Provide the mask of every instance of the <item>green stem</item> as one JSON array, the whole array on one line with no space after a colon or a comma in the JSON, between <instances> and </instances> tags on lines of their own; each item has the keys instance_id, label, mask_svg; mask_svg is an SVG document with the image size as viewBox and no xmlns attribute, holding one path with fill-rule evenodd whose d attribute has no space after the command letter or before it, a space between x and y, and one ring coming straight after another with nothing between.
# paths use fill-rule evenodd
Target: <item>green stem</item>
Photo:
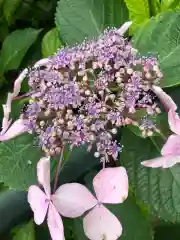
<instances>
[{"instance_id":1,"label":"green stem","mask_svg":"<svg viewBox=\"0 0 180 240\"><path fill-rule=\"evenodd\" d=\"M54 183L54 187L53 192L55 193L57 186L58 181L58 177L60 172L62 162L64 153L64 146L62 146L60 157L60 158L56 172L55 180Z\"/></svg>"}]
</instances>

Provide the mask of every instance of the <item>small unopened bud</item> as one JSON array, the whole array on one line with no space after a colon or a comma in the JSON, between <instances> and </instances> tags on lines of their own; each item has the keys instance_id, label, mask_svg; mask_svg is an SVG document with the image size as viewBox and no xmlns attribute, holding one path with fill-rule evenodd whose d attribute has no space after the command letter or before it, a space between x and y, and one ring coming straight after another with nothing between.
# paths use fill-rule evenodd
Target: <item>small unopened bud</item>
<instances>
[{"instance_id":1,"label":"small unopened bud","mask_svg":"<svg viewBox=\"0 0 180 240\"><path fill-rule=\"evenodd\" d=\"M110 131L114 134L117 134L117 130L118 129L114 128Z\"/></svg>"},{"instance_id":2,"label":"small unopened bud","mask_svg":"<svg viewBox=\"0 0 180 240\"><path fill-rule=\"evenodd\" d=\"M129 68L127 70L127 74L131 75L133 73L133 69Z\"/></svg>"},{"instance_id":3,"label":"small unopened bud","mask_svg":"<svg viewBox=\"0 0 180 240\"><path fill-rule=\"evenodd\" d=\"M99 152L95 152L94 155L96 158L99 158L100 154Z\"/></svg>"},{"instance_id":4,"label":"small unopened bud","mask_svg":"<svg viewBox=\"0 0 180 240\"><path fill-rule=\"evenodd\" d=\"M85 93L86 96L89 96L91 94L90 90L86 90Z\"/></svg>"},{"instance_id":5,"label":"small unopened bud","mask_svg":"<svg viewBox=\"0 0 180 240\"><path fill-rule=\"evenodd\" d=\"M151 75L148 71L145 75L145 76L147 79L151 79L152 76Z\"/></svg>"},{"instance_id":6,"label":"small unopened bud","mask_svg":"<svg viewBox=\"0 0 180 240\"><path fill-rule=\"evenodd\" d=\"M121 83L123 79L120 77L119 76L116 80L116 82L120 84Z\"/></svg>"}]
</instances>

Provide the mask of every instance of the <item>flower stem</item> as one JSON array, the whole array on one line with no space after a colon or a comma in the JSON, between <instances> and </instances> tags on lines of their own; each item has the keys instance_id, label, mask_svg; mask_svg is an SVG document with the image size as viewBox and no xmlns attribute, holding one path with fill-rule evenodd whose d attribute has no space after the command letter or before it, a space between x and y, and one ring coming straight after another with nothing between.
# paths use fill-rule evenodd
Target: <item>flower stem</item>
<instances>
[{"instance_id":1,"label":"flower stem","mask_svg":"<svg viewBox=\"0 0 180 240\"><path fill-rule=\"evenodd\" d=\"M56 174L54 183L54 187L53 192L55 193L57 187L58 179L59 174L62 162L63 158L64 150L64 146L62 146L60 157L57 169L56 170Z\"/></svg>"}]
</instances>

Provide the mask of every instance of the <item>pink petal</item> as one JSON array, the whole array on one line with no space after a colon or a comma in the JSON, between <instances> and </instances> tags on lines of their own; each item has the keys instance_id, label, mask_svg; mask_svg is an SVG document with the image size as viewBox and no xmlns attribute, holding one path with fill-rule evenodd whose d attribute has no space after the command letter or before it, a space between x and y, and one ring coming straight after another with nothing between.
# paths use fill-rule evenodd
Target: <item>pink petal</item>
<instances>
[{"instance_id":1,"label":"pink petal","mask_svg":"<svg viewBox=\"0 0 180 240\"><path fill-rule=\"evenodd\" d=\"M180 119L177 113L171 109L170 109L168 113L168 120L171 131L179 135L180 135Z\"/></svg>"},{"instance_id":2,"label":"pink petal","mask_svg":"<svg viewBox=\"0 0 180 240\"><path fill-rule=\"evenodd\" d=\"M143 165L147 167L156 168L162 167L163 168L169 168L176 164L180 162L180 155L171 155L169 156L165 156L154 158L154 159L142 162L140 163Z\"/></svg>"},{"instance_id":3,"label":"pink petal","mask_svg":"<svg viewBox=\"0 0 180 240\"><path fill-rule=\"evenodd\" d=\"M101 204L96 206L84 217L83 221L83 225L85 233L85 235L89 238L87 239L96 240L101 240L105 239L110 240L116 240L121 236L122 232L122 227L117 217L113 214L105 207Z\"/></svg>"},{"instance_id":4,"label":"pink petal","mask_svg":"<svg viewBox=\"0 0 180 240\"><path fill-rule=\"evenodd\" d=\"M59 214L56 209L50 201L49 207L47 220L48 226L52 240L65 240L64 235L64 229L62 219L60 215Z\"/></svg>"},{"instance_id":5,"label":"pink petal","mask_svg":"<svg viewBox=\"0 0 180 240\"><path fill-rule=\"evenodd\" d=\"M161 151L161 153L163 156L174 155L180 155L180 136L178 135L171 135L166 142Z\"/></svg>"},{"instance_id":6,"label":"pink petal","mask_svg":"<svg viewBox=\"0 0 180 240\"><path fill-rule=\"evenodd\" d=\"M33 185L29 187L28 194L28 201L30 205L32 210L34 213L34 220L37 225L39 225L44 221L47 211L49 203L49 202L46 196L42 190L38 187L35 185Z\"/></svg>"},{"instance_id":7,"label":"pink petal","mask_svg":"<svg viewBox=\"0 0 180 240\"><path fill-rule=\"evenodd\" d=\"M51 63L50 59L46 58L42 59L38 61L34 64L34 68L38 68L43 66L47 66L51 64Z\"/></svg>"},{"instance_id":8,"label":"pink petal","mask_svg":"<svg viewBox=\"0 0 180 240\"><path fill-rule=\"evenodd\" d=\"M0 135L0 141L6 141L15 137L23 133L28 131L27 126L25 126L22 119L19 119L15 121L4 134Z\"/></svg>"},{"instance_id":9,"label":"pink petal","mask_svg":"<svg viewBox=\"0 0 180 240\"><path fill-rule=\"evenodd\" d=\"M129 22L124 23L117 31L118 34L122 36L122 35L126 34L125 33L129 28L132 24L134 22L131 21L127 21Z\"/></svg>"},{"instance_id":10,"label":"pink petal","mask_svg":"<svg viewBox=\"0 0 180 240\"><path fill-rule=\"evenodd\" d=\"M98 200L101 202L106 203L112 203L116 204L117 203L121 203L127 198L128 194L128 178L127 173L125 168L121 167L116 167L114 168L107 168L103 169L94 177L93 182L94 189Z\"/></svg>"},{"instance_id":11,"label":"pink petal","mask_svg":"<svg viewBox=\"0 0 180 240\"><path fill-rule=\"evenodd\" d=\"M13 94L13 98L14 98L19 94L21 87L22 83L24 79L28 73L28 69L27 68L23 70L23 71L15 81L14 84Z\"/></svg>"},{"instance_id":12,"label":"pink petal","mask_svg":"<svg viewBox=\"0 0 180 240\"><path fill-rule=\"evenodd\" d=\"M6 132L10 125L11 121L9 118L9 116L11 112L12 95L11 93L8 93L7 100L6 104L2 105L3 109L4 116L2 122L2 128L1 135L2 135Z\"/></svg>"},{"instance_id":13,"label":"pink petal","mask_svg":"<svg viewBox=\"0 0 180 240\"><path fill-rule=\"evenodd\" d=\"M175 111L177 110L177 106L171 97L163 91L160 87L153 85L152 88L153 91L159 99L164 106L164 109L165 107L166 111L169 111L171 109Z\"/></svg>"},{"instance_id":14,"label":"pink petal","mask_svg":"<svg viewBox=\"0 0 180 240\"><path fill-rule=\"evenodd\" d=\"M42 157L39 161L37 165L37 173L38 181L43 187L47 196L50 197L50 168L50 158L48 157Z\"/></svg>"},{"instance_id":15,"label":"pink petal","mask_svg":"<svg viewBox=\"0 0 180 240\"><path fill-rule=\"evenodd\" d=\"M53 203L60 214L66 217L75 218L80 216L86 211L90 209L96 205L97 204L97 200L95 198L88 189L84 186L78 183L68 183L70 184L65 184L59 187L55 193L52 197L52 199Z\"/></svg>"}]
</instances>

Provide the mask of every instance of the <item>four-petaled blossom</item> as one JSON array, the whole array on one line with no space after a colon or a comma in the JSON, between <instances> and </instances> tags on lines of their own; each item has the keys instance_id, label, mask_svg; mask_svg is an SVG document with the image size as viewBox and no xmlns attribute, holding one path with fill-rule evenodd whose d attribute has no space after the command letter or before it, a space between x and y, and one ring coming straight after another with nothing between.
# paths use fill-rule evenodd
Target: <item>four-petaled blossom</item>
<instances>
[{"instance_id":1,"label":"four-petaled blossom","mask_svg":"<svg viewBox=\"0 0 180 240\"><path fill-rule=\"evenodd\" d=\"M88 210L90 210L83 220L84 229L85 233L90 240L105 239L109 240L114 239L118 239L122 232L122 227L117 217L108 210L103 204L110 203L114 204L121 203L128 197L128 179L126 171L123 167L107 168L100 171L93 179L93 184L97 199L96 199L86 187L78 183L68 183L60 186L52 196L50 192L50 158L41 158L37 166L38 172L38 181L43 186L45 193L37 186L35 185L30 186L28 193L28 201L34 213L34 219L37 224L41 224L44 220L47 212L48 212L47 221L51 236L53 240L59 240L64 239L64 233L62 220L60 215L71 218L75 218L81 216Z\"/></svg>"},{"instance_id":2,"label":"four-petaled blossom","mask_svg":"<svg viewBox=\"0 0 180 240\"><path fill-rule=\"evenodd\" d=\"M47 220L48 226L51 236L53 240L64 240L64 231L62 219L58 211L63 215L64 211L68 211L65 204L64 204L62 209L59 208L59 204L61 204L57 199L64 199L64 201L69 201L68 198L69 191L74 191L76 185L71 188L71 184L66 184L59 187L56 192L52 196L50 188L50 157L45 157L40 159L37 166L37 172L38 182L43 186L44 192L37 186L35 185L30 186L28 192L28 201L34 213L34 220L36 224L40 225L44 220L47 213ZM77 189L77 203L78 201L78 194L85 196L85 198L90 201L82 206L80 212L76 211L69 213L69 217L75 217L83 214L87 210L95 205L97 201L93 197L84 186L81 186L80 189L81 192L79 193ZM81 184L78 184L77 182L77 187Z\"/></svg>"},{"instance_id":3,"label":"four-petaled blossom","mask_svg":"<svg viewBox=\"0 0 180 240\"><path fill-rule=\"evenodd\" d=\"M180 161L180 119L177 113L172 109L168 111L168 120L171 131L175 133L170 136L169 137L162 149L161 152L162 156L151 160L142 162L141 164L147 167L158 168L158 167L167 168L171 167L177 163L179 163Z\"/></svg>"},{"instance_id":4,"label":"four-petaled blossom","mask_svg":"<svg viewBox=\"0 0 180 240\"><path fill-rule=\"evenodd\" d=\"M87 188L80 184L75 183L69 184L65 184L58 189L55 194L52 198L56 206L58 211L64 216L68 217L72 217L72 214L75 213L73 217L81 216L83 211L91 209L88 214L84 217L83 221L83 225L85 233L88 238L92 240L96 240L105 239L110 240L114 239L115 240L119 238L122 232L122 227L119 221L116 216L109 211L103 204L116 204L124 202L128 195L128 177L125 168L121 167L117 167L115 168L107 168L103 169L94 177L93 181L93 185L94 189L97 199L91 194ZM88 192L88 194L85 193Z\"/></svg>"}]
</instances>

